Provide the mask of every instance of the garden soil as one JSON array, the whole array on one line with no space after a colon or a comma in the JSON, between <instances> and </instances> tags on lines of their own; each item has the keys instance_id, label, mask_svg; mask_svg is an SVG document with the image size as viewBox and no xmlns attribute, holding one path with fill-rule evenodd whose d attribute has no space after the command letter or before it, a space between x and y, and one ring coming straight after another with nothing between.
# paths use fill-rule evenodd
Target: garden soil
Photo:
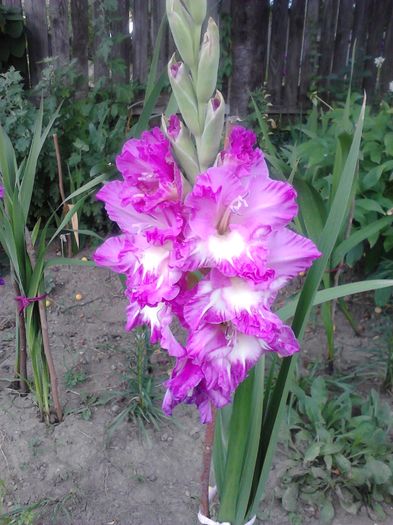
<instances>
[{"instance_id":1,"label":"garden soil","mask_svg":"<svg viewBox=\"0 0 393 525\"><path fill-rule=\"evenodd\" d=\"M62 423L48 426L39 421L32 395L22 398L8 388L13 375L15 314L15 305L10 284L0 288L0 503L0 516L21 506L40 506L40 510L32 510L38 518L35 525L192 525L197 523L203 429L199 422L197 411L192 407L178 407L173 419L160 423L158 429L145 424L145 432L135 423L126 421L118 425L110 437L108 429L130 400L126 394L105 403L109 395L125 389L125 379L130 372L133 336L124 331L124 315L125 303L119 278L105 269L74 267L52 267L48 276L48 315L51 344L58 373L62 400L67 415ZM364 383L362 388L366 392L378 378L378 367L383 365L383 358L377 352L383 341L388 315L375 313L371 296L355 298L350 308L364 332L362 337L356 336L340 314L337 319L338 366L348 371L355 365L373 366L374 378ZM290 521L274 497L274 485L281 463L277 459L257 524L289 525ZM307 333L303 349L303 363L322 360L325 342L319 322L316 318ZM369 525L374 523L363 508L361 515L353 517L338 510L334 525ZM154 355L154 369L164 377L171 365L163 353ZM305 513L298 517L298 524L313 525L319 523L318 517L312 514L311 509L302 509ZM393 513L385 523L393 524Z\"/></svg>"}]
</instances>

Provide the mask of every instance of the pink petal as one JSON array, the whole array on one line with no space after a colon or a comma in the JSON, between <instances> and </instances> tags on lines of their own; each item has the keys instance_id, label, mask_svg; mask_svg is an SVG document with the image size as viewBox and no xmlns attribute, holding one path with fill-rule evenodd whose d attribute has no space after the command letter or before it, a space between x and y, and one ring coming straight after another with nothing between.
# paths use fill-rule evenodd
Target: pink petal
<instances>
[{"instance_id":1,"label":"pink petal","mask_svg":"<svg viewBox=\"0 0 393 525\"><path fill-rule=\"evenodd\" d=\"M321 254L315 245L312 241L302 236L297 234L288 228L285 228L273 233L269 238L268 243L268 266L275 271L276 278L280 283L280 287L287 281L308 269L316 258L320 257Z\"/></svg>"},{"instance_id":2,"label":"pink petal","mask_svg":"<svg viewBox=\"0 0 393 525\"><path fill-rule=\"evenodd\" d=\"M181 230L182 222L180 211L176 206L171 207L167 206L157 208L153 211L148 213L141 213L136 210L131 202L131 198L135 193L136 190L121 181L113 181L105 184L101 190L97 193L97 199L104 201L106 210L110 219L116 222L122 231L133 235L143 232L147 232L158 237L162 240L168 238L173 238L177 236Z\"/></svg>"},{"instance_id":3,"label":"pink petal","mask_svg":"<svg viewBox=\"0 0 393 525\"><path fill-rule=\"evenodd\" d=\"M134 268L137 261L133 252L128 249L130 242L124 234L117 237L110 237L96 250L93 256L93 259L98 266L108 267L113 271L120 273L126 273Z\"/></svg>"}]
</instances>

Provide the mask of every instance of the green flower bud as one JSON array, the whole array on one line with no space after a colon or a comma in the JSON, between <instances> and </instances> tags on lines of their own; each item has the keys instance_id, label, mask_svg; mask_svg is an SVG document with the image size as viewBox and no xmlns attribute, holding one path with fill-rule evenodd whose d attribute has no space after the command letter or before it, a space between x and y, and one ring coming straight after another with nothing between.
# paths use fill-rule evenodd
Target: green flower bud
<instances>
[{"instance_id":1,"label":"green flower bud","mask_svg":"<svg viewBox=\"0 0 393 525\"><path fill-rule=\"evenodd\" d=\"M201 26L206 18L207 6L207 0L183 0L184 5L185 5L192 17L195 23L196 24Z\"/></svg>"},{"instance_id":2,"label":"green flower bud","mask_svg":"<svg viewBox=\"0 0 393 525\"><path fill-rule=\"evenodd\" d=\"M189 182L193 183L199 171L199 167L195 145L192 140L188 130L179 119L176 115L172 115L167 122L163 114L162 119L162 126L164 133L172 145L172 149L175 157L186 178Z\"/></svg>"},{"instance_id":3,"label":"green flower bud","mask_svg":"<svg viewBox=\"0 0 393 525\"><path fill-rule=\"evenodd\" d=\"M196 61L192 33L192 20L189 14L183 6L180 0L166 0L166 7L169 25L177 48L184 62L190 67L194 67Z\"/></svg>"},{"instance_id":4,"label":"green flower bud","mask_svg":"<svg viewBox=\"0 0 393 525\"><path fill-rule=\"evenodd\" d=\"M219 151L224 124L225 110L225 103L222 94L217 90L215 95L208 103L204 130L201 137L197 142L198 148L198 154L201 172L212 166L216 158Z\"/></svg>"},{"instance_id":5,"label":"green flower bud","mask_svg":"<svg viewBox=\"0 0 393 525\"><path fill-rule=\"evenodd\" d=\"M217 24L210 17L201 47L198 69L196 92L198 101L207 103L213 95L216 88L220 53L219 36L219 32Z\"/></svg>"},{"instance_id":6,"label":"green flower bud","mask_svg":"<svg viewBox=\"0 0 393 525\"><path fill-rule=\"evenodd\" d=\"M199 136L202 130L199 122L198 113L198 106L190 75L188 73L185 66L182 62L176 62L175 55L173 55L168 65L168 74L172 89L182 116L187 126L195 136Z\"/></svg>"}]
</instances>

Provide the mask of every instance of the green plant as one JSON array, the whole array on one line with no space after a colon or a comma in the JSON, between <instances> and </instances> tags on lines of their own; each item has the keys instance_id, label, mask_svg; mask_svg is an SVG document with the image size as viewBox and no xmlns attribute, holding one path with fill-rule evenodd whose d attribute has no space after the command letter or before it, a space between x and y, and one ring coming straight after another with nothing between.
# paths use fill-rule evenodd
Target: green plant
<instances>
[{"instance_id":1,"label":"green plant","mask_svg":"<svg viewBox=\"0 0 393 525\"><path fill-rule=\"evenodd\" d=\"M134 331L135 349L135 357L136 361L135 366L130 368L130 373L125 377L126 389L113 391L107 396L106 401L115 400L125 400L126 406L119 413L110 424L108 428L108 434L109 438L114 434L119 425L128 419L135 421L138 425L140 431L146 435L145 424L151 424L157 429L160 423L167 418L162 414L161 407L157 406L156 401L158 397L158 393L157 386L154 381L150 359L153 349L149 341L149 336L145 328L141 328Z\"/></svg>"},{"instance_id":2,"label":"green plant","mask_svg":"<svg viewBox=\"0 0 393 525\"><path fill-rule=\"evenodd\" d=\"M87 375L84 371L80 370L76 367L67 370L64 375L64 380L66 388L69 389L74 387L85 382L87 379Z\"/></svg>"},{"instance_id":3,"label":"green plant","mask_svg":"<svg viewBox=\"0 0 393 525\"><path fill-rule=\"evenodd\" d=\"M58 106L62 104L58 120L52 128L53 133L57 133L62 157L66 194L88 182L91 174L106 172L108 177L115 173L114 159L131 125L132 114L130 106L138 91L135 85L110 84L103 86L99 83L82 99L76 97L79 78L74 63L58 69L49 61L43 72L42 80L34 90L33 96L44 94L43 122L47 123ZM35 122L39 111L32 102L30 96L23 88L23 81L20 73L12 69L0 76L0 120L15 147L17 161L22 160L27 154L33 134ZM58 181L58 172L53 141L47 140L42 146L42 154L37 163L38 175L32 198L31 222L41 217L46 220L60 204ZM92 199L86 201L80 219L81 228L88 226L104 230L106 229L101 211L102 205Z\"/></svg>"},{"instance_id":4,"label":"green plant","mask_svg":"<svg viewBox=\"0 0 393 525\"><path fill-rule=\"evenodd\" d=\"M45 307L42 301L44 294L44 269L52 263L46 260L47 249L84 202L82 198L67 213L49 241L47 240L48 230L52 217L42 227L40 218L30 233L28 229L32 196L36 180L38 159L51 127L58 116L59 110L54 111L47 127L43 129L43 104L41 103L34 126L34 130L28 155L18 164L14 147L4 130L0 126L0 172L5 191L4 200L0 200L0 243L10 262L11 272L18 308L16 338L16 386L20 388L22 393L26 393L28 387L27 372L27 350L31 360L33 376L33 388L41 415L48 422L50 418L50 395L52 397L58 420L62 420L62 411L58 395L56 373L49 345L48 332ZM70 196L70 200L93 188L103 180L102 176L89 182ZM61 258L56 263L65 262Z\"/></svg>"},{"instance_id":5,"label":"green plant","mask_svg":"<svg viewBox=\"0 0 393 525\"><path fill-rule=\"evenodd\" d=\"M289 127L291 138L289 145L279 147L269 131L268 123L261 112L257 100L252 100L266 156L278 178L287 179L293 182L298 192L300 212L297 228L317 241L337 190L339 180L349 148L355 122L360 112L359 95L352 95L349 89L345 104L333 108L314 96L315 104L305 123ZM367 267L375 266L382 254L381 249L388 253L391 249L392 230L389 226L392 222L391 174L393 166L389 145L391 125L388 106L384 103L376 115L367 109L365 113L365 121L358 164L344 223L341 229L323 280L325 288L338 285L344 269L351 267L363 257ZM331 372L334 361L334 330L336 302L323 305L321 311L327 337L327 363ZM378 290L377 296L385 295L390 292ZM377 276L390 277L386 271ZM350 320L350 313L346 311L346 315Z\"/></svg>"},{"instance_id":6,"label":"green plant","mask_svg":"<svg viewBox=\"0 0 393 525\"><path fill-rule=\"evenodd\" d=\"M334 517L333 501L338 501L343 509L355 515L363 503L367 508L371 518L383 520L385 516L381 502L391 502L393 494L392 486L393 472L393 448L390 438L390 432L393 425L393 415L388 405L380 400L376 392L372 390L366 400L352 392L351 386L338 380L333 383L328 383L321 377L305 381L306 387L294 386L293 391L295 395L286 420L285 442L289 444L286 452L288 457L276 493L281 499L284 508L289 512L299 511L299 501L318 510L320 523L330 523Z\"/></svg>"},{"instance_id":7,"label":"green plant","mask_svg":"<svg viewBox=\"0 0 393 525\"><path fill-rule=\"evenodd\" d=\"M4 482L0 479L0 525L38 525L44 523L52 524L59 523L59 517L62 523L67 524L72 524L72 519L67 507L78 502L78 497L75 491L71 491L59 498L43 498L36 502L26 505L16 505L6 512L3 508L4 500L7 492Z\"/></svg>"}]
</instances>

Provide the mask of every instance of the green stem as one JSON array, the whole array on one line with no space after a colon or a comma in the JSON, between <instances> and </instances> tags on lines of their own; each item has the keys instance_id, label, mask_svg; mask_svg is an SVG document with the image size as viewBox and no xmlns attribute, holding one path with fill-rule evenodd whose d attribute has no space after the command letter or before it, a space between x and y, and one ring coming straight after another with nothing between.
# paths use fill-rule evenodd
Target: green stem
<instances>
[{"instance_id":1,"label":"green stem","mask_svg":"<svg viewBox=\"0 0 393 525\"><path fill-rule=\"evenodd\" d=\"M218 517L218 521L226 521L235 525L238 495L241 476L243 468L248 438L248 432L250 423L251 411L250 399L252 394L253 388L254 370L252 370L248 377L238 388L235 394L230 427L227 458L224 475L225 482L221 499L220 509Z\"/></svg>"}]
</instances>

